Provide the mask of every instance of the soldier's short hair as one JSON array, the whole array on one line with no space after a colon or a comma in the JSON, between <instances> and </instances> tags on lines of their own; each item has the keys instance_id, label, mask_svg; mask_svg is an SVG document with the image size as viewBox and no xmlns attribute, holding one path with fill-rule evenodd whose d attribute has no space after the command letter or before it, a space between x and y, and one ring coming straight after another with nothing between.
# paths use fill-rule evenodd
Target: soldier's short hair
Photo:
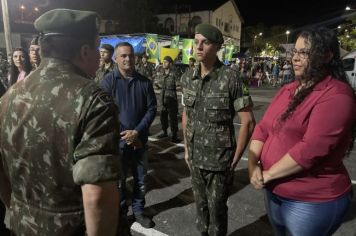
<instances>
[{"instance_id":1,"label":"soldier's short hair","mask_svg":"<svg viewBox=\"0 0 356 236\"><path fill-rule=\"evenodd\" d=\"M30 45L39 45L39 36L37 35L34 37L33 37L30 43Z\"/></svg>"},{"instance_id":2,"label":"soldier's short hair","mask_svg":"<svg viewBox=\"0 0 356 236\"><path fill-rule=\"evenodd\" d=\"M118 43L115 47L115 50L120 47L124 47L125 46L130 47L133 52L134 52L134 48L133 47L130 43L126 42L122 42Z\"/></svg>"},{"instance_id":3,"label":"soldier's short hair","mask_svg":"<svg viewBox=\"0 0 356 236\"><path fill-rule=\"evenodd\" d=\"M99 47L104 49L111 53L112 55L114 52L114 47L112 45L108 44L103 44Z\"/></svg>"}]
</instances>

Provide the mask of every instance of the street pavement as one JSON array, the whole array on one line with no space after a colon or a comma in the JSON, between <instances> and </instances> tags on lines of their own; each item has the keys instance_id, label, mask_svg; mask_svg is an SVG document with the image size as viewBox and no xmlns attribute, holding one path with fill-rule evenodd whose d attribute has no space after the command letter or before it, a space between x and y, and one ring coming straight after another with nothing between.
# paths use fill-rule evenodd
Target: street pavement
<instances>
[{"instance_id":1,"label":"street pavement","mask_svg":"<svg viewBox=\"0 0 356 236\"><path fill-rule=\"evenodd\" d=\"M150 129L151 136L149 138L149 157L147 185L146 204L145 213L153 218L156 225L153 229L145 229L138 224L133 222L131 210L129 212L128 221L124 221L124 227L126 230L123 235L128 235L139 236L143 235L150 236L194 236L199 235L195 225L196 216L193 195L191 187L189 170L186 165L183 157L184 153L183 142L176 144L170 142L168 138L160 140L156 138L160 131L159 111ZM246 154L246 152L240 161L235 171L234 181L228 201L228 236L268 236L273 235L264 207L263 193L254 189L249 183ZM250 90L254 103L254 114L257 122L261 119L269 103L278 89L274 88L254 88ZM356 236L356 197L354 197L350 211L339 230L333 235L337 236ZM349 157L346 157L344 162L348 169L353 181L353 190L356 191L356 151L354 150ZM132 178L128 178L128 187L132 186ZM180 132L180 137L182 140L181 127L179 124ZM237 120L235 126L238 131L238 122ZM159 91L156 91L158 100L159 100ZM9 223L7 213L6 223Z\"/></svg>"},{"instance_id":2,"label":"street pavement","mask_svg":"<svg viewBox=\"0 0 356 236\"><path fill-rule=\"evenodd\" d=\"M149 162L145 213L154 219L156 226L152 229L145 229L133 221L129 211L129 221L130 231L132 235L154 235L191 236L199 235L195 225L196 218L194 201L191 187L189 171L185 164L183 156L184 152L183 143L177 144L171 143L168 138L159 140L156 137L160 130L159 112L150 129L151 134L149 144ZM244 154L235 171L234 183L228 201L229 212L228 225L228 235L233 236L266 236L273 235L266 213L263 200L263 192L255 190L249 183L246 154ZM252 88L250 91L255 105L253 110L257 121L259 121L271 100L278 89L274 88ZM354 197L352 202L352 206L347 217L341 227L334 235L339 236L356 236L356 198ZM345 163L353 180L353 189L356 190L356 168L355 164L356 154L354 150L350 156L345 158ZM238 120L235 124L238 130ZM157 98L159 98L159 91L157 91ZM133 183L131 178L128 183Z\"/></svg>"}]
</instances>

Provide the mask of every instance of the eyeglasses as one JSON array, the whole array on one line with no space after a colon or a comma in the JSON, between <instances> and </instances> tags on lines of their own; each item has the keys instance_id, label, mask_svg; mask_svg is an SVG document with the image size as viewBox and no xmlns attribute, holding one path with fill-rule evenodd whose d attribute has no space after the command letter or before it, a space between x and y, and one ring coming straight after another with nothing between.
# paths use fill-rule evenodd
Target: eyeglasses
<instances>
[{"instance_id":1,"label":"eyeglasses","mask_svg":"<svg viewBox=\"0 0 356 236\"><path fill-rule=\"evenodd\" d=\"M309 55L310 51L306 49L302 49L298 51L298 50L294 48L294 49L291 50L291 54L293 58L297 53L298 55L298 57L302 59L305 59L309 57Z\"/></svg>"}]
</instances>

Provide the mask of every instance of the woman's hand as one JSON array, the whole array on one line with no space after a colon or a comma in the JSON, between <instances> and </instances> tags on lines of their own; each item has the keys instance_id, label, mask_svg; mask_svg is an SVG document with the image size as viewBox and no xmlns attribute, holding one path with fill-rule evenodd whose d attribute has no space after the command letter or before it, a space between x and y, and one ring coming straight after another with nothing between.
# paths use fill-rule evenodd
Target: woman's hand
<instances>
[{"instance_id":1,"label":"woman's hand","mask_svg":"<svg viewBox=\"0 0 356 236\"><path fill-rule=\"evenodd\" d=\"M252 171L250 175L250 182L255 188L255 189L259 190L263 188L264 187L264 183L263 174L260 166L258 165L256 165L256 166Z\"/></svg>"}]
</instances>

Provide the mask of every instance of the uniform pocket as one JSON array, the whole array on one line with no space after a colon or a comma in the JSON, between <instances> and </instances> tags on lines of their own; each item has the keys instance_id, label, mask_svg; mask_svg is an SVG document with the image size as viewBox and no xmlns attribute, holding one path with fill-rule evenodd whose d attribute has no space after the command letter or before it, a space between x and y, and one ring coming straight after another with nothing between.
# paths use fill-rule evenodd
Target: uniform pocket
<instances>
[{"instance_id":1,"label":"uniform pocket","mask_svg":"<svg viewBox=\"0 0 356 236\"><path fill-rule=\"evenodd\" d=\"M193 107L196 99L196 93L192 91L186 90L184 90L183 93L183 104L188 107Z\"/></svg>"},{"instance_id":2,"label":"uniform pocket","mask_svg":"<svg viewBox=\"0 0 356 236\"><path fill-rule=\"evenodd\" d=\"M228 94L223 93L221 94L217 94L211 95L207 98L207 102L206 106L207 110L207 117L210 122L222 122L230 120L233 118L230 110Z\"/></svg>"},{"instance_id":3,"label":"uniform pocket","mask_svg":"<svg viewBox=\"0 0 356 236\"><path fill-rule=\"evenodd\" d=\"M227 148L232 147L232 141L230 136L230 132L227 128L227 130L219 131L217 131L213 133L208 134L204 136L204 145L205 147L216 148Z\"/></svg>"}]
</instances>

